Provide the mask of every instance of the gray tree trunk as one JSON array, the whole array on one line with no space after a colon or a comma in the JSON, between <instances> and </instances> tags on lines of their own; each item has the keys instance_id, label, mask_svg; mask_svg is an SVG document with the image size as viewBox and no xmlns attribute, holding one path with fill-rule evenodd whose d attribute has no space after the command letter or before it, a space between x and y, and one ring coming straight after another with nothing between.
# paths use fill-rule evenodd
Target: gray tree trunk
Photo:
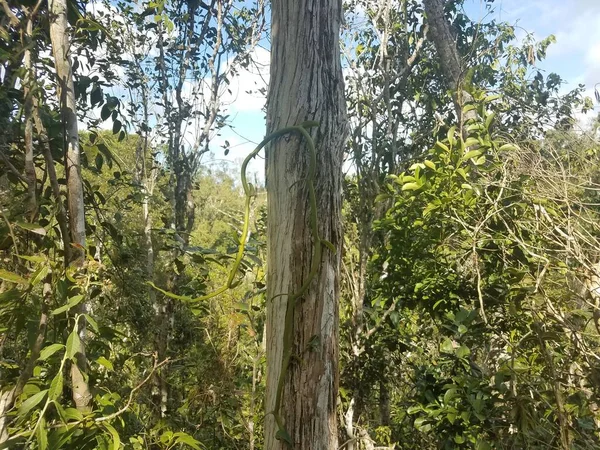
<instances>
[{"instance_id":1,"label":"gray tree trunk","mask_svg":"<svg viewBox=\"0 0 600 450\"><path fill-rule=\"evenodd\" d=\"M22 40L22 44L24 49L24 60L25 77L23 81L24 94L25 98L24 109L25 125L24 130L25 152L25 168L24 173L28 188L30 220L33 220L37 212L37 180L34 162L33 139L33 104L34 72L31 49L33 30L33 18L26 7L22 9L28 16Z\"/></svg>"},{"instance_id":2,"label":"gray tree trunk","mask_svg":"<svg viewBox=\"0 0 600 450\"><path fill-rule=\"evenodd\" d=\"M50 35L58 83L57 83L65 135L66 147L65 167L67 182L67 199L71 240L75 247L72 252L73 264L82 266L85 260L86 237L85 232L85 215L80 160L80 154L76 102L74 88L72 66L70 58L70 41L67 18L67 0L49 0L50 24ZM71 375L73 400L78 410L88 411L92 397L85 374L87 359L85 353L85 321L81 320L79 324L79 332L81 340L81 346L77 356L77 363L71 364ZM86 312L86 307L85 303L81 303L78 312Z\"/></svg>"},{"instance_id":3,"label":"gray tree trunk","mask_svg":"<svg viewBox=\"0 0 600 450\"><path fill-rule=\"evenodd\" d=\"M465 72L462 61L457 48L454 37L451 31L450 26L444 15L444 4L443 0L423 0L423 3L429 26L428 34L434 45L440 59L441 66L450 88L454 91L454 100L456 113L462 129L467 121L477 117L475 110L470 110L463 114L463 108L465 104L473 101L471 94L463 89L463 83Z\"/></svg>"},{"instance_id":4,"label":"gray tree trunk","mask_svg":"<svg viewBox=\"0 0 600 450\"><path fill-rule=\"evenodd\" d=\"M316 138L317 164L315 183L320 238L330 241L338 249L336 254L324 248L318 272L309 289L297 303L294 313L293 354L299 356L290 364L284 384L281 415L296 449L338 449L336 405L339 378L338 367L339 315L338 311L340 259L342 243L341 213L342 195L341 183L343 154L347 128L343 78L340 60L339 34L342 11L342 0L298 0L293 2L274 0L272 4L272 33L270 85L267 113L267 132L271 132L309 120L316 120L321 125L311 134ZM306 182L309 153L306 143L296 135L289 135L274 141L267 150L268 242L267 371L266 411L271 414L274 408L283 354L283 339L288 297L279 295L298 291L310 271L314 244L309 224L310 212ZM267 414L265 428L265 448L269 450L289 448L286 443L276 440L277 427L273 415Z\"/></svg>"}]
</instances>

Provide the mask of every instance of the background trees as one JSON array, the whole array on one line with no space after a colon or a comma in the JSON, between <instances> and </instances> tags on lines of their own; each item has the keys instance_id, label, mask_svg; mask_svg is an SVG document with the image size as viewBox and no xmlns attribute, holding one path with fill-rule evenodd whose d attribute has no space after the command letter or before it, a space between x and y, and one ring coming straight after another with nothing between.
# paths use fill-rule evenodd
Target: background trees
<instances>
[{"instance_id":1,"label":"background trees","mask_svg":"<svg viewBox=\"0 0 600 450\"><path fill-rule=\"evenodd\" d=\"M262 45L273 53L268 131L312 119L321 122L311 132L317 143L316 189L319 233L337 248L336 254L324 247L319 275L295 311L292 360L284 391L286 430L299 448L336 446L340 448L598 448L599 188L597 126L578 123L574 116L595 106L579 86L567 92L560 77L537 68L554 39L517 38L514 26L494 20L473 21L460 2L347 0L343 5L343 26L334 1L329 12L321 5L273 3L271 24L262 1L122 2L0 1L0 448L285 448L270 414L281 361L285 299L272 297L301 285L313 258L304 142L294 135L282 137L267 148L269 203L262 178L250 180L256 189L245 255L232 288L218 297L200 302L192 300L224 284L239 243L244 205L237 167L207 164L207 156L233 147L220 136L234 119L224 99L238 73L253 63L254 49ZM316 397L320 419L305 420L302 400ZM344 71L349 133L345 141L340 72ZM335 318L339 311L339 394ZM341 29L342 65L337 64L337 26ZM342 143L346 142L346 174L341 174ZM310 371L327 367L327 376L312 376ZM449 70L448 52L459 65Z\"/></svg>"}]
</instances>

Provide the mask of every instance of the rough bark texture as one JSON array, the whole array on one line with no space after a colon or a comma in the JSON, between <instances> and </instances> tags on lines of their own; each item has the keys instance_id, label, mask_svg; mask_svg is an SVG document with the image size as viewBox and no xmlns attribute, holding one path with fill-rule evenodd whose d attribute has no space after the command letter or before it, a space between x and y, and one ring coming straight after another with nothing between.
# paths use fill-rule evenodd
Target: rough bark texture
<instances>
[{"instance_id":1,"label":"rough bark texture","mask_svg":"<svg viewBox=\"0 0 600 450\"><path fill-rule=\"evenodd\" d=\"M315 120L321 123L313 135L316 139L317 167L315 181L318 215L318 226L321 238L332 242L338 250L335 254L324 248L318 274L306 294L297 303L294 316L293 354L299 356L290 365L285 381L281 412L295 449L337 449L336 405L338 386L338 308L340 259L342 242L341 217L342 190L341 183L343 150L347 129L343 79L340 62L339 31L342 9L341 0L298 0L294 2L274 0L272 4L272 43L270 85L267 114L267 129L269 133L284 127L299 124L307 120ZM306 144L295 135L279 138L267 150L268 234L268 293L267 322L267 413L273 411L283 352L283 337L288 297L276 295L297 292L310 270L314 244L309 225L310 210L306 182L309 152ZM289 448L286 444L275 439L277 428L272 414L267 414L265 428L265 448L269 450Z\"/></svg>"},{"instance_id":2,"label":"rough bark texture","mask_svg":"<svg viewBox=\"0 0 600 450\"><path fill-rule=\"evenodd\" d=\"M444 15L444 4L443 0L423 0L423 3L429 26L428 34L434 45L440 59L441 66L450 88L455 92L454 96L455 110L461 126L470 119L476 118L476 114L475 110L471 110L463 114L462 109L465 104L473 101L471 94L464 90L462 85L465 72L450 26Z\"/></svg>"},{"instance_id":3,"label":"rough bark texture","mask_svg":"<svg viewBox=\"0 0 600 450\"><path fill-rule=\"evenodd\" d=\"M74 259L73 263L81 266L84 262L84 250L86 245L85 224L85 215L80 160L80 155L75 94L74 90L72 66L69 53L70 43L67 16L67 0L49 0L50 20L50 34L55 65L58 82L58 90L65 136L66 153L65 164L67 183L67 198L71 243L75 245L72 254ZM79 324L79 332L81 340L81 348L77 355L77 363L71 365L71 375L73 399L77 409L84 411L88 410L92 397L84 372L87 364L84 344L85 340L85 321L81 320ZM85 312L86 304L80 303L80 312Z\"/></svg>"},{"instance_id":4,"label":"rough bark texture","mask_svg":"<svg viewBox=\"0 0 600 450\"><path fill-rule=\"evenodd\" d=\"M25 101L24 107L25 127L24 131L25 149L25 179L27 180L28 190L30 219L33 219L37 210L37 181L34 163L33 134L33 81L35 76L32 61L32 56L31 47L33 31L33 20L31 15L28 16L22 39L22 43L24 50L24 61L25 77L23 82ZM24 12L28 13L28 9L24 8Z\"/></svg>"}]
</instances>

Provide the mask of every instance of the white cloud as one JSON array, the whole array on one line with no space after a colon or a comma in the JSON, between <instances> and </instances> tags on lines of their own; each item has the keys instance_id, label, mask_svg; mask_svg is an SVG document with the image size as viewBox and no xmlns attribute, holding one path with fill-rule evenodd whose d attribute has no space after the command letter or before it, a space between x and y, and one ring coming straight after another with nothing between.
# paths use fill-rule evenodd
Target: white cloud
<instances>
[{"instance_id":1,"label":"white cloud","mask_svg":"<svg viewBox=\"0 0 600 450\"><path fill-rule=\"evenodd\" d=\"M584 83L588 86L592 86L597 83L600 83L600 31L598 31L598 39L589 49L586 56L586 72L584 76ZM598 26L597 30L600 30L600 17L599 15Z\"/></svg>"},{"instance_id":2,"label":"white cloud","mask_svg":"<svg viewBox=\"0 0 600 450\"><path fill-rule=\"evenodd\" d=\"M266 99L266 92L270 71L270 51L260 47L256 47L250 55L251 63L248 68L241 68L231 80L224 93L222 99L222 103L230 113L245 111L261 111L265 105Z\"/></svg>"}]
</instances>

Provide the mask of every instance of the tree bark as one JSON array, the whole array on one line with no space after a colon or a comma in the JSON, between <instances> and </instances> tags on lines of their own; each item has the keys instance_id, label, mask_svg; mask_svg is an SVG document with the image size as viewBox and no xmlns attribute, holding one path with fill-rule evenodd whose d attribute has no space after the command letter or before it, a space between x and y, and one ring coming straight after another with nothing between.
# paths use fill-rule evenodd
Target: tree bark
<instances>
[{"instance_id":1,"label":"tree bark","mask_svg":"<svg viewBox=\"0 0 600 450\"><path fill-rule=\"evenodd\" d=\"M35 217L37 210L37 180L34 162L33 139L33 103L34 73L31 48L33 31L33 18L31 13L24 6L23 10L27 16L25 29L22 33L22 45L24 49L24 62L25 76L23 82L24 100L24 113L25 123L24 130L25 152L25 167L24 174L27 181L29 202L29 217L31 221Z\"/></svg>"},{"instance_id":2,"label":"tree bark","mask_svg":"<svg viewBox=\"0 0 600 450\"><path fill-rule=\"evenodd\" d=\"M424 9L426 14L429 27L428 33L435 47L439 57L441 66L450 88L454 93L454 101L457 117L461 126L461 132L466 122L477 117L475 110L471 110L463 113L463 108L465 104L474 101L470 93L464 90L463 85L465 70L460 56L449 24L444 15L444 5L443 0L423 0Z\"/></svg>"},{"instance_id":3,"label":"tree bark","mask_svg":"<svg viewBox=\"0 0 600 450\"><path fill-rule=\"evenodd\" d=\"M73 259L72 264L82 267L85 261L86 236L85 231L85 215L80 160L80 154L76 102L74 89L72 65L70 58L70 41L67 18L67 0L49 0L50 20L50 35L58 82L57 85L61 109L66 150L65 165L67 184L67 199L71 242L75 247L72 252ZM71 365L71 375L73 400L77 408L82 411L88 411L92 397L85 374L87 359L85 353L85 320L79 323L79 331L81 342L80 350L77 355L77 362ZM81 313L86 311L86 305L82 302L77 310Z\"/></svg>"},{"instance_id":4,"label":"tree bark","mask_svg":"<svg viewBox=\"0 0 600 450\"><path fill-rule=\"evenodd\" d=\"M317 165L315 185L320 237L333 243L338 252L323 250L318 273L307 292L296 303L293 322L293 355L299 356L290 365L284 383L281 412L286 430L297 449L338 449L336 405L339 378L338 367L339 314L338 309L340 260L342 241L341 215L342 193L341 183L343 154L347 128L343 78L340 60L339 34L342 11L342 0L300 0L293 2L274 0L272 4L272 38L270 86L267 111L267 133L308 120L319 121L319 127L311 133L316 139ZM306 143L294 134L277 139L266 151L268 205L267 258L268 262L267 351L267 372L265 448L269 450L289 448L286 443L276 440L277 427L273 414L284 349L283 340L287 307L287 293L297 292L309 273L315 245L309 224L310 212L306 182L309 153Z\"/></svg>"}]
</instances>

